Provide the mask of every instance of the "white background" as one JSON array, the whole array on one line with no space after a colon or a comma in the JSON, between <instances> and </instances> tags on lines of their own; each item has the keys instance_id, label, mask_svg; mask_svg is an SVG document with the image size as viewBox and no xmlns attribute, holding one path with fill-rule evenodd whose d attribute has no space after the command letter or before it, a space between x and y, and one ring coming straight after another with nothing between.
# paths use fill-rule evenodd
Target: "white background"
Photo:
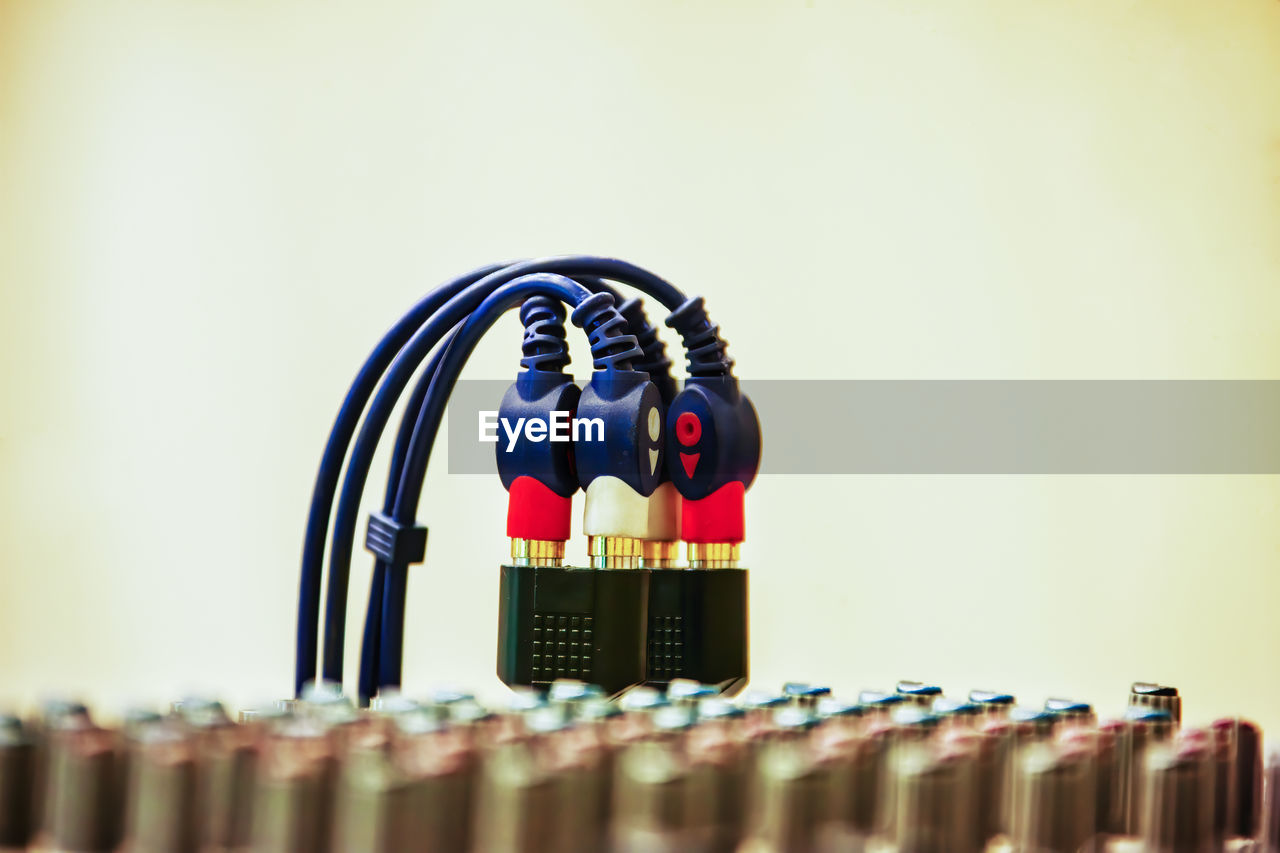
<instances>
[{"instance_id":1,"label":"white background","mask_svg":"<svg viewBox=\"0 0 1280 853\"><path fill-rule=\"evenodd\" d=\"M0 3L0 702L24 704L51 690L71 690L110 707L204 688L245 703L290 690L299 548L314 469L341 394L373 342L404 308L441 279L490 260L576 251L625 256L706 297L744 376L763 378L1280 378L1280 4L1262 1L926 2L922 0L687 2L81 3ZM751 492L745 562L753 568L753 669L758 686L804 677L851 691L910 678L1015 691L1028 702L1067 693L1116 711L1131 679L1167 680L1182 688L1190 721L1238 710L1279 727L1280 480L1238 477L765 477ZM409 690L455 681L493 694L498 563L505 557L504 494L496 480L446 477L442 453L430 474L421 515L432 531L428 560L411 578L405 679ZM511 317L476 352L468 377L513 377L519 329ZM353 662L370 560L356 557L348 660ZM381 459L368 494L381 493Z\"/></svg>"}]
</instances>

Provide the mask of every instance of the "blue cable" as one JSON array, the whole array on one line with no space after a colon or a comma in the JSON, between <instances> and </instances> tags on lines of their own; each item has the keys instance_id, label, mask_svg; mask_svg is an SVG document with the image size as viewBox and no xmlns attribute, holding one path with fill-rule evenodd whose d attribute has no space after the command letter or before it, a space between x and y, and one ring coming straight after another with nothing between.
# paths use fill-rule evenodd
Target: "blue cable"
<instances>
[{"instance_id":1,"label":"blue cable","mask_svg":"<svg viewBox=\"0 0 1280 853\"><path fill-rule=\"evenodd\" d=\"M402 413L391 457L383 505L383 512L392 513L396 493L415 425L443 354L461 328L460 324L455 327L449 338L434 351L426 369L422 371L407 400ZM380 635L385 571L385 563L375 560L362 636L356 695L364 700L376 693L378 673L378 648ZM323 679L341 683L343 676L344 637L340 634L336 646L326 630L322 664ZM345 620L345 601L349 591L337 587L331 572L327 595L326 624L342 625ZM581 276L575 279L592 291L609 293L617 304L622 304L622 296L603 279ZM341 619L334 604L339 599L343 600Z\"/></svg>"},{"instance_id":2,"label":"blue cable","mask_svg":"<svg viewBox=\"0 0 1280 853\"><path fill-rule=\"evenodd\" d=\"M387 370L358 434L348 462L335 516L330 551L329 584L331 592L325 619L325 677L341 680L345 622L351 553L358 521L360 499L378 440L399 396L419 364L449 328L462 320L494 289L524 275L542 272L607 279L627 283L651 295L672 311L686 301L684 295L670 283L641 267L616 259L587 256L567 256L529 260L494 269L478 280L457 279L429 295L411 312L415 321L425 319L421 306L429 301L437 308L406 342L398 333L410 324L408 314L383 339L352 386L329 441L331 446L339 441L337 431L350 407L357 414L369 397L373 362L390 347L394 333L401 349L387 365L385 358L377 363ZM333 497L330 487L328 503L317 508L317 497L313 494L313 519L309 521L300 593L298 653L296 689L314 676L316 642L321 580L320 553ZM332 462L328 445L321 473L327 475L326 462L338 467L342 459ZM341 441L349 441L351 429L346 429ZM317 479L317 491L323 479L328 484L326 475Z\"/></svg>"},{"instance_id":3,"label":"blue cable","mask_svg":"<svg viewBox=\"0 0 1280 853\"><path fill-rule=\"evenodd\" d=\"M484 300L449 344L431 383L413 431L408 454L403 466L392 513L394 520L408 525L414 521L428 459L442 420L445 407L463 366L483 335L502 315L529 296L538 295L556 298L575 306L592 296L591 291L577 282L562 276L544 273L525 276L498 288ZM408 566L385 564L380 635L377 657L379 687L398 686L401 678L404 616ZM610 305L613 298L605 296Z\"/></svg>"},{"instance_id":4,"label":"blue cable","mask_svg":"<svg viewBox=\"0 0 1280 853\"><path fill-rule=\"evenodd\" d=\"M398 429L389 469L389 475L384 502L388 512L393 505L396 488L407 454L415 420L413 416L422 406L431 382L447 347L460 328L459 323L442 346L437 347L406 402L405 414ZM379 561L375 561L362 640L360 666L358 674L358 696L368 698L376 691L377 671L377 651L379 640L385 568ZM331 571L326 614L326 628L330 624L345 626L347 589L337 589ZM329 635L326 629L323 674L324 679L341 683L343 643L339 642L336 652L331 652ZM341 597L342 619L335 615L335 599ZM334 654L339 664L334 668L329 658Z\"/></svg>"},{"instance_id":5,"label":"blue cable","mask_svg":"<svg viewBox=\"0 0 1280 853\"><path fill-rule=\"evenodd\" d=\"M360 369L339 410L325 447L317 474L308 515L301 565L295 667L295 695L300 695L303 685L315 677L325 537L345 455L365 405L388 365L417 328L454 294L506 265L494 264L480 268L447 283L422 299L387 332Z\"/></svg>"}]
</instances>

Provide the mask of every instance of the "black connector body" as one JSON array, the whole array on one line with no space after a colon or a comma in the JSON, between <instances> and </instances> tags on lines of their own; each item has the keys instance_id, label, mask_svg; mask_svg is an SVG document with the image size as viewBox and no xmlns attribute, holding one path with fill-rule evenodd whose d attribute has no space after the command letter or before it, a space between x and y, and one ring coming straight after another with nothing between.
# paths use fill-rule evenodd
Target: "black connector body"
<instances>
[{"instance_id":1,"label":"black connector body","mask_svg":"<svg viewBox=\"0 0 1280 853\"><path fill-rule=\"evenodd\" d=\"M646 633L649 599L649 573L643 570L574 568L503 565L501 569L497 674L506 685L546 689L557 678L572 678L597 685L612 696L645 681Z\"/></svg>"},{"instance_id":2,"label":"black connector body","mask_svg":"<svg viewBox=\"0 0 1280 853\"><path fill-rule=\"evenodd\" d=\"M749 677L748 570L737 568L692 569L598 569L505 565L501 567L497 674L505 684L546 690L558 677L594 683L614 697L641 683L662 687L675 679L691 679L714 688L726 696L738 693Z\"/></svg>"},{"instance_id":3,"label":"black connector body","mask_svg":"<svg viewBox=\"0 0 1280 853\"><path fill-rule=\"evenodd\" d=\"M749 674L748 633L748 571L739 568L690 569L649 569L649 590L646 683L660 687L677 678L690 679L715 688L725 695L734 695L746 684Z\"/></svg>"}]
</instances>

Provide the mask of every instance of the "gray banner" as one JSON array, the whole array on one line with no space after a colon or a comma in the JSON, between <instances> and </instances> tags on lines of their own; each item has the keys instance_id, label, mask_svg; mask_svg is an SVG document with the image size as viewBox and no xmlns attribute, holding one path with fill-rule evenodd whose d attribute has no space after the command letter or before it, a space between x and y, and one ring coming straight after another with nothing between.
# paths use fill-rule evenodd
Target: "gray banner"
<instances>
[{"instance_id":1,"label":"gray banner","mask_svg":"<svg viewBox=\"0 0 1280 853\"><path fill-rule=\"evenodd\" d=\"M939 474L1280 474L1280 381L869 381L767 380L741 383L759 411L764 437L763 475ZM478 412L496 410L509 381L460 381L449 406L448 471L455 474L496 474L493 444L478 441Z\"/></svg>"}]
</instances>

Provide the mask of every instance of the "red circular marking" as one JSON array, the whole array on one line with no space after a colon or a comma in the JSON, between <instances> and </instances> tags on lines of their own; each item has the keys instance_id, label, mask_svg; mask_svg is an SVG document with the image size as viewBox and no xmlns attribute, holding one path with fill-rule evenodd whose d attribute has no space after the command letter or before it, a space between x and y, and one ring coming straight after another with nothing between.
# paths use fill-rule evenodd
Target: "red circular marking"
<instances>
[{"instance_id":1,"label":"red circular marking","mask_svg":"<svg viewBox=\"0 0 1280 853\"><path fill-rule=\"evenodd\" d=\"M700 421L697 415L692 412L684 412L678 416L676 423L676 431L679 442L685 446L695 445L700 439L702 430Z\"/></svg>"}]
</instances>

